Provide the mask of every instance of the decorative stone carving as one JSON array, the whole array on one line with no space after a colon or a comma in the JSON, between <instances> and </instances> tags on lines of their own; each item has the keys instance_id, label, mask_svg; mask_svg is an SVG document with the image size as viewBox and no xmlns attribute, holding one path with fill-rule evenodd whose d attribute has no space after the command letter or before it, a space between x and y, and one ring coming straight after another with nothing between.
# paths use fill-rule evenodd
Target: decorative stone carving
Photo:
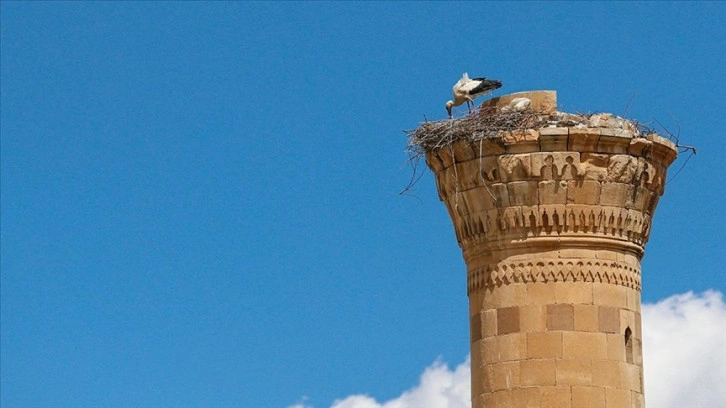
<instances>
[{"instance_id":1,"label":"decorative stone carving","mask_svg":"<svg viewBox=\"0 0 726 408\"><path fill-rule=\"evenodd\" d=\"M502 181L508 182L511 181L518 181L529 180L531 173L532 175L531 166L530 154L514 154L510 155L503 155L498 158L499 169L501 170Z\"/></svg>"},{"instance_id":2,"label":"decorative stone carving","mask_svg":"<svg viewBox=\"0 0 726 408\"><path fill-rule=\"evenodd\" d=\"M640 269L632 265L617 261L597 260L565 259L544 259L540 258L535 261L526 261L486 265L482 267L470 269L467 275L467 288L469 292L515 283L554 282L597 282L614 284L640 290L641 283Z\"/></svg>"},{"instance_id":3,"label":"decorative stone carving","mask_svg":"<svg viewBox=\"0 0 726 408\"><path fill-rule=\"evenodd\" d=\"M631 183L638 167L638 160L630 155L615 155L610 156L607 173L605 180L609 182L626 183Z\"/></svg>"}]
</instances>

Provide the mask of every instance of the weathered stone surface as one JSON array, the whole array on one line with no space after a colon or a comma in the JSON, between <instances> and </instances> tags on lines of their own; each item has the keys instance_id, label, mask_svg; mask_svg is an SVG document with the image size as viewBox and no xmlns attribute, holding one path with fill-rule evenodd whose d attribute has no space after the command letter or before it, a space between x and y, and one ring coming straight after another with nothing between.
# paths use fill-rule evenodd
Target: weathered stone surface
<instances>
[{"instance_id":1,"label":"weathered stone surface","mask_svg":"<svg viewBox=\"0 0 726 408\"><path fill-rule=\"evenodd\" d=\"M598 142L600 138L600 130L586 127L573 127L569 129L568 150L582 152L598 152Z\"/></svg>"},{"instance_id":2,"label":"weathered stone surface","mask_svg":"<svg viewBox=\"0 0 726 408\"><path fill-rule=\"evenodd\" d=\"M547 328L549 331L564 330L574 330L574 308L572 304L556 304L547 306Z\"/></svg>"},{"instance_id":3,"label":"weathered stone surface","mask_svg":"<svg viewBox=\"0 0 726 408\"><path fill-rule=\"evenodd\" d=\"M558 385L575 386L588 386L592 384L592 361L588 359L558 359L556 362L556 381Z\"/></svg>"},{"instance_id":4,"label":"weathered stone surface","mask_svg":"<svg viewBox=\"0 0 726 408\"><path fill-rule=\"evenodd\" d=\"M520 328L519 307L507 307L503 308L497 309L497 334L506 334L510 333L519 332Z\"/></svg>"},{"instance_id":5,"label":"weathered stone surface","mask_svg":"<svg viewBox=\"0 0 726 408\"><path fill-rule=\"evenodd\" d=\"M571 390L569 386L558 386L554 387L548 386L540 386L540 408L571 408Z\"/></svg>"},{"instance_id":6,"label":"weathered stone surface","mask_svg":"<svg viewBox=\"0 0 726 408\"><path fill-rule=\"evenodd\" d=\"M620 377L620 366L618 361L606 360L592 360L592 385L596 386L614 388L618 388L621 386Z\"/></svg>"},{"instance_id":7,"label":"weathered stone surface","mask_svg":"<svg viewBox=\"0 0 726 408\"><path fill-rule=\"evenodd\" d=\"M573 386L572 389L572 408L606 408L605 388L595 387Z\"/></svg>"},{"instance_id":8,"label":"weathered stone surface","mask_svg":"<svg viewBox=\"0 0 726 408\"><path fill-rule=\"evenodd\" d=\"M599 309L597 305L587 305L579 304L574 306L574 330L581 331L594 332L599 331L599 324L598 315Z\"/></svg>"},{"instance_id":9,"label":"weathered stone surface","mask_svg":"<svg viewBox=\"0 0 726 408\"><path fill-rule=\"evenodd\" d=\"M556 376L555 359L533 359L531 360L524 360L520 362L520 383L524 386L539 386L556 385Z\"/></svg>"},{"instance_id":10,"label":"weathered stone surface","mask_svg":"<svg viewBox=\"0 0 726 408\"><path fill-rule=\"evenodd\" d=\"M541 332L537 333L526 333L527 343L527 358L561 358L563 346L561 332Z\"/></svg>"},{"instance_id":11,"label":"weathered stone surface","mask_svg":"<svg viewBox=\"0 0 726 408\"><path fill-rule=\"evenodd\" d=\"M591 333L583 332L565 331L563 334L563 357L573 359L606 359L607 355L607 339L605 333Z\"/></svg>"}]
</instances>

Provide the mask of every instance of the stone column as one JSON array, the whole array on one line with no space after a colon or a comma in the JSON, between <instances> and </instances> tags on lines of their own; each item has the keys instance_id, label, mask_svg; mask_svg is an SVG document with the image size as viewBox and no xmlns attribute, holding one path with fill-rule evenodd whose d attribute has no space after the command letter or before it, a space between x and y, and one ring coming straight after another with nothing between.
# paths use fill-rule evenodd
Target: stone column
<instances>
[{"instance_id":1,"label":"stone column","mask_svg":"<svg viewBox=\"0 0 726 408\"><path fill-rule=\"evenodd\" d=\"M439 194L450 214L467 269L471 342L472 408L492 407L617 408L644 407L641 317L641 263L658 199L663 194L667 168L678 154L674 144L658 135L641 136L625 127L611 128L612 118L603 115L601 123L575 126L562 125L500 133L497 137L471 141L459 140L427 153L427 163L435 174ZM534 108L555 112L554 91L529 92ZM489 104L506 103L514 94Z\"/></svg>"}]
</instances>

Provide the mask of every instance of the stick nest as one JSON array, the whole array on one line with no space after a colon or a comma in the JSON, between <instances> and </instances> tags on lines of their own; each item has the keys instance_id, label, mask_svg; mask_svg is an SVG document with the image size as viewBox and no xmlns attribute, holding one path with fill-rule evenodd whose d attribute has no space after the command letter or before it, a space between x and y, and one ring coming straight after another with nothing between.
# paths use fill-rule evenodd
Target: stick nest
<instances>
[{"instance_id":1,"label":"stick nest","mask_svg":"<svg viewBox=\"0 0 726 408\"><path fill-rule=\"evenodd\" d=\"M646 126L635 121L630 121L608 113L576 114L561 112L548 113L529 110L518 111L506 110L495 107L483 107L462 118L452 119L430 122L425 122L416 129L404 132L408 135L408 151L412 157L421 157L427 152L437 150L458 140L476 141L501 137L503 132L550 127L603 127L629 130L635 138L656 132Z\"/></svg>"},{"instance_id":2,"label":"stick nest","mask_svg":"<svg viewBox=\"0 0 726 408\"><path fill-rule=\"evenodd\" d=\"M408 150L416 156L422 155L429 151L433 151L459 140L475 141L490 138L499 137L501 131L508 131L538 128L546 125L550 120L550 115L529 110L523 111L503 111L494 107L479 109L462 118L437 121L424 123L414 130L404 132L409 136Z\"/></svg>"}]
</instances>

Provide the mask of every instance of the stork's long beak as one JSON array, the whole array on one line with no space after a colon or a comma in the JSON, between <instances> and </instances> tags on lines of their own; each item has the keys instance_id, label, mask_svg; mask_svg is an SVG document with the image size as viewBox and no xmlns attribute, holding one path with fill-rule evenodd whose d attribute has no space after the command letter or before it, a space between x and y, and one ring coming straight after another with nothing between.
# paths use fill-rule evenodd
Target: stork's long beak
<instances>
[{"instance_id":1,"label":"stork's long beak","mask_svg":"<svg viewBox=\"0 0 726 408\"><path fill-rule=\"evenodd\" d=\"M447 105L446 110L447 108L448 117L451 118L452 118L452 111L451 107L448 107Z\"/></svg>"}]
</instances>

